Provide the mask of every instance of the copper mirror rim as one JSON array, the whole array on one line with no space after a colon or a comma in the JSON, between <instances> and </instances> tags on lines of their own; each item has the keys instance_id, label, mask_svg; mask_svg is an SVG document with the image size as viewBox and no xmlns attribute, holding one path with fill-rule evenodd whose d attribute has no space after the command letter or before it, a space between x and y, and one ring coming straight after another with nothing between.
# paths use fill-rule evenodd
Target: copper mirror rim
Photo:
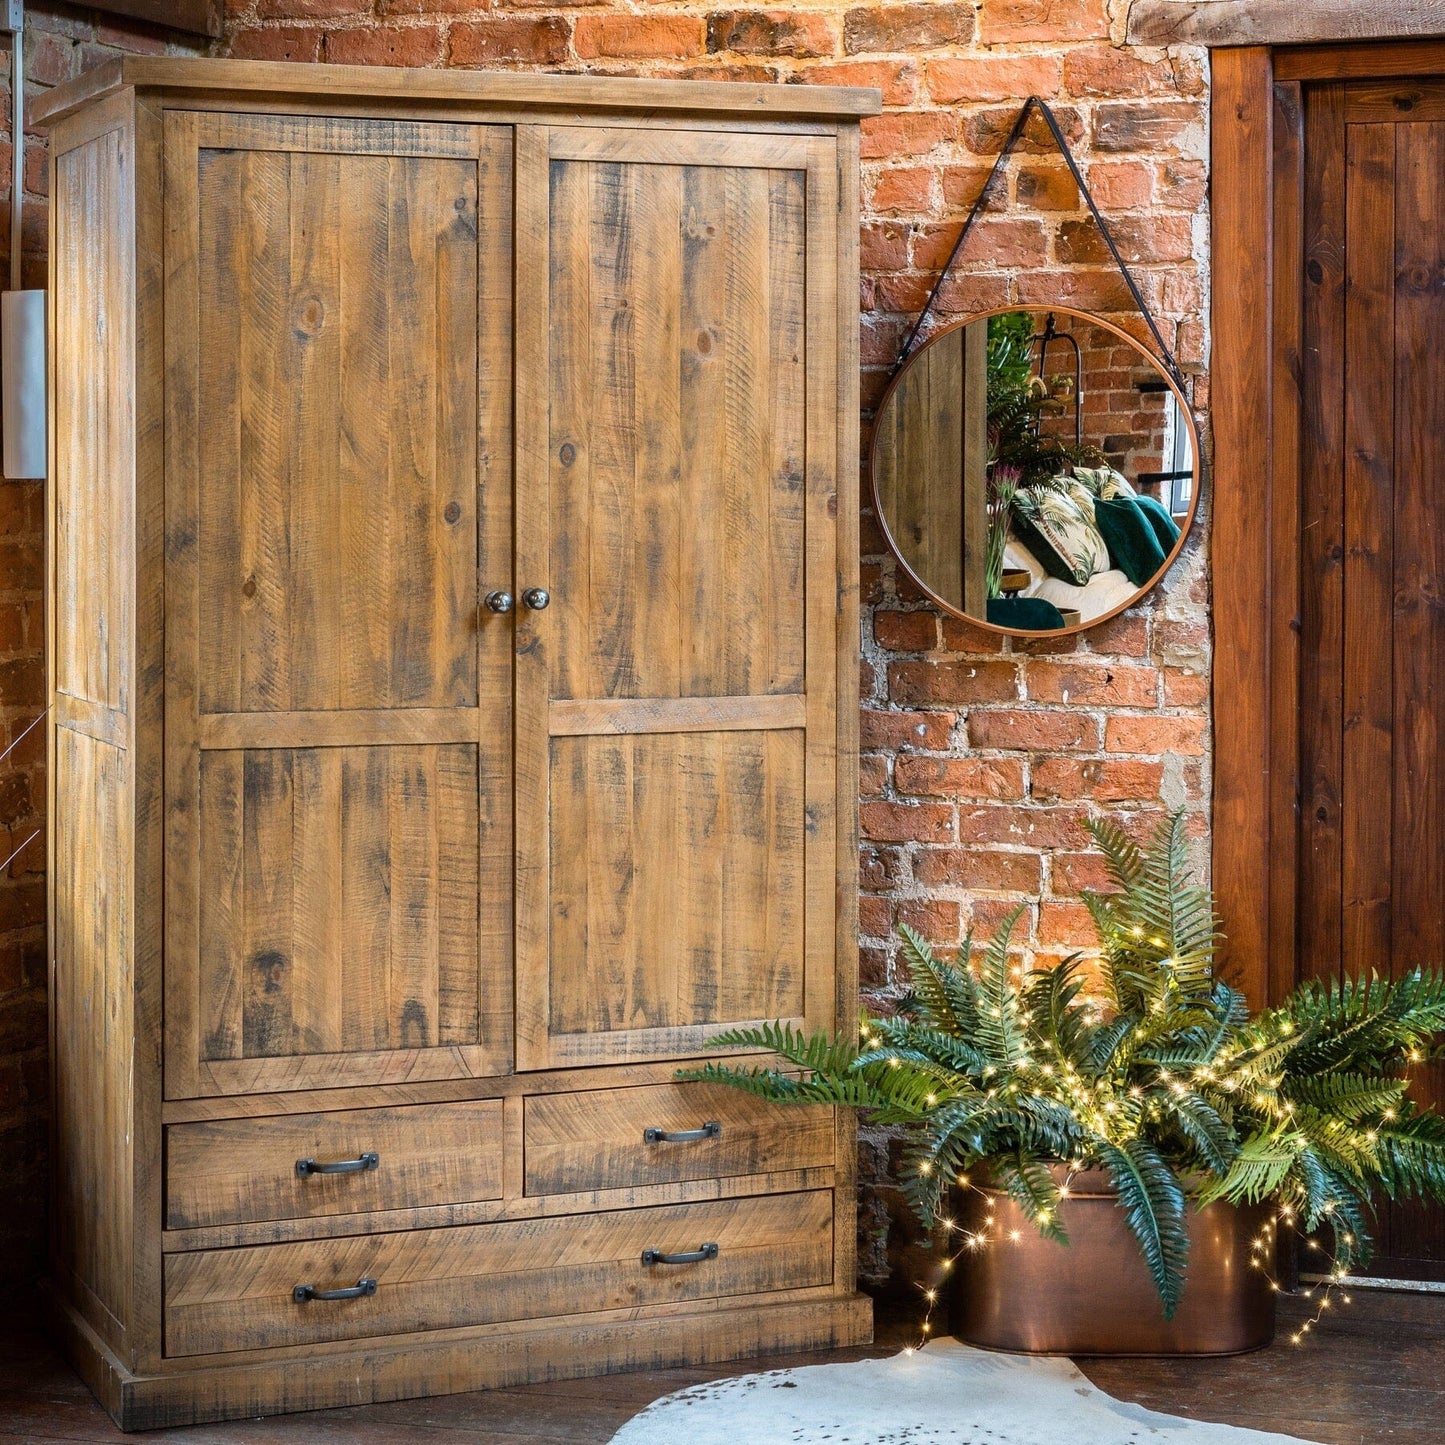
<instances>
[{"instance_id":1,"label":"copper mirror rim","mask_svg":"<svg viewBox=\"0 0 1445 1445\"><path fill-rule=\"evenodd\" d=\"M910 582L932 603L945 613L998 636L1028 640L1052 639L1075 635L1096 628L1138 604L1162 582L1180 556L1192 530L1206 477L1197 421L1186 396L1155 354L1124 328L1102 316L1065 305L1029 304L1007 305L961 318L928 334L890 381L877 407L868 455L868 489L873 511L889 551ZM1126 342L1155 369L1177 400L1189 432L1193 455L1194 482L1190 505L1180 529L1180 535L1161 568L1126 601L1095 618L1065 628L1039 631L1001 627L968 614L937 595L919 576L904 557L885 516L878 491L876 457L879 435L878 424L895 392L919 357L936 341L958 329L997 317L1020 312L1067 315L1100 327Z\"/></svg>"}]
</instances>

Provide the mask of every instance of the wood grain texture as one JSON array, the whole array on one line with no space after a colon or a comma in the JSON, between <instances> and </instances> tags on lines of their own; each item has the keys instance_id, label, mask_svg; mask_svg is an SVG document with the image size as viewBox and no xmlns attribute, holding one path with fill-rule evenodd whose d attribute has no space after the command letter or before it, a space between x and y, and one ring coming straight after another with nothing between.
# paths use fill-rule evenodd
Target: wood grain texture
<instances>
[{"instance_id":1,"label":"wood grain texture","mask_svg":"<svg viewBox=\"0 0 1445 1445\"><path fill-rule=\"evenodd\" d=\"M415 107L436 101L472 108L550 106L563 110L621 111L752 117L760 126L775 118L802 116L857 118L881 111L881 94L877 89L718 82L655 81L612 76L560 76L454 70L403 70L391 67L298 65L279 62L128 56L107 63L38 97L31 123L49 126L82 106L127 87L182 90L200 98L209 92L246 96L286 95L294 108L346 99L384 103L402 97Z\"/></svg>"},{"instance_id":2,"label":"wood grain texture","mask_svg":"<svg viewBox=\"0 0 1445 1445\"><path fill-rule=\"evenodd\" d=\"M1211 325L1216 347L1212 416L1215 428L1212 545L1232 577L1265 577L1269 574L1268 507L1259 483L1261 460L1269 455L1270 319L1268 280L1272 96L1269 52L1254 48L1222 51L1213 57L1212 154L1214 278ZM1271 822L1269 811L1269 601L1267 588L1221 587L1214 598L1214 696L1229 703L1214 710L1215 764L1212 879L1221 910L1231 920L1226 955L1254 1005L1264 1004L1268 985L1269 896L1259 884L1269 877Z\"/></svg>"},{"instance_id":3,"label":"wood grain texture","mask_svg":"<svg viewBox=\"0 0 1445 1445\"><path fill-rule=\"evenodd\" d=\"M128 1352L146 1336L135 1328L144 1291L135 1262L136 1239L150 1223L135 1209L147 1165L135 1155L136 1078L129 1052L137 1020L134 868L136 864L135 692L136 368L138 288L134 199L129 180L136 164L135 114L128 98L117 97L98 107L58 136L51 160L50 189L66 220L55 228L50 260L50 455L56 459L46 494L47 604L45 614L50 709L47 725L47 908L50 1024L52 1207L51 1252L56 1276L68 1281L78 1309L112 1348Z\"/></svg>"},{"instance_id":4,"label":"wood grain texture","mask_svg":"<svg viewBox=\"0 0 1445 1445\"><path fill-rule=\"evenodd\" d=\"M99 0L91 7L103 12L121 15L192 34L218 38L222 33L224 0Z\"/></svg>"},{"instance_id":5,"label":"wood grain texture","mask_svg":"<svg viewBox=\"0 0 1445 1445\"><path fill-rule=\"evenodd\" d=\"M550 991L553 1034L589 1036L603 1059L606 1032L722 1027L747 1018L797 1018L803 1015L803 734L793 732L756 735L734 733L555 739L553 746Z\"/></svg>"},{"instance_id":6,"label":"wood grain texture","mask_svg":"<svg viewBox=\"0 0 1445 1445\"><path fill-rule=\"evenodd\" d=\"M828 1283L832 1275L831 1194L823 1192L555 1219L372 1236L360 1239L169 1256L166 1263L166 1342L168 1355L209 1354L524 1319L786 1290ZM307 1282L326 1289L353 1284L363 1276L377 1279L377 1293L364 1299L296 1304L292 1287ZM707 1241L719 1245L718 1258L694 1264L643 1266L642 1251L691 1252Z\"/></svg>"},{"instance_id":7,"label":"wood grain texture","mask_svg":"<svg viewBox=\"0 0 1445 1445\"><path fill-rule=\"evenodd\" d=\"M834 1159L834 1111L826 1108L785 1108L728 1090L676 1083L645 1088L588 1091L565 1095L527 1096L524 1115L525 1187L529 1195L566 1194L831 1165ZM696 1141L645 1143L643 1130L656 1127L669 1132L694 1130L711 1121L721 1125L721 1135Z\"/></svg>"},{"instance_id":8,"label":"wood grain texture","mask_svg":"<svg viewBox=\"0 0 1445 1445\"><path fill-rule=\"evenodd\" d=\"M171 1125L166 1132L166 1228L193 1229L214 1225L398 1209L500 1198L502 1171L501 1102L481 1101ZM379 1155L378 1167L358 1173L299 1175L295 1166L300 1158L328 1162L353 1160L369 1152Z\"/></svg>"},{"instance_id":9,"label":"wood grain texture","mask_svg":"<svg viewBox=\"0 0 1445 1445\"><path fill-rule=\"evenodd\" d=\"M1348 0L1310 0L1306 5L1290 0L1134 0L1128 11L1126 38L1130 44L1161 45L1180 43L1226 47L1304 44L1333 41L1366 41L1445 34L1445 22L1434 0L1380 0L1366 9Z\"/></svg>"}]
</instances>

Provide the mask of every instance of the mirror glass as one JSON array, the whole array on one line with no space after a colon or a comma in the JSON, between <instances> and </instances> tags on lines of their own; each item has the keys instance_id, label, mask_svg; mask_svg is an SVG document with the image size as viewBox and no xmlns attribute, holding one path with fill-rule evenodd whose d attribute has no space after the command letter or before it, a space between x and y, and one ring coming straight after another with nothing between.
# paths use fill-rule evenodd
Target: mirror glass
<instances>
[{"instance_id":1,"label":"mirror glass","mask_svg":"<svg viewBox=\"0 0 1445 1445\"><path fill-rule=\"evenodd\" d=\"M871 476L877 513L897 557L917 585L943 608L980 624L1011 633L1055 632L1095 624L1132 604L1160 579L1178 552L1198 504L1199 480L1197 429L1184 397L1144 346L1108 321L1064 308L1026 308L972 318L937 333L915 352L883 398L873 440Z\"/></svg>"}]
</instances>

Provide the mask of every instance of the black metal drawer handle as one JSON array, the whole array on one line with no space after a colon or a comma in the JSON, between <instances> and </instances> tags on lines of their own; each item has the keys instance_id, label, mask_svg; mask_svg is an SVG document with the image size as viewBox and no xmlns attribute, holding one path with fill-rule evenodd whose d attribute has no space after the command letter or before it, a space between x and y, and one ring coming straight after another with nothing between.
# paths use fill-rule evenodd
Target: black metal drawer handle
<instances>
[{"instance_id":1,"label":"black metal drawer handle","mask_svg":"<svg viewBox=\"0 0 1445 1445\"><path fill-rule=\"evenodd\" d=\"M722 1125L716 1121L709 1121L697 1129L671 1132L655 1127L644 1128L643 1136L645 1144L693 1142L711 1138L720 1138L722 1134Z\"/></svg>"},{"instance_id":2,"label":"black metal drawer handle","mask_svg":"<svg viewBox=\"0 0 1445 1445\"><path fill-rule=\"evenodd\" d=\"M298 1285L294 1287L293 1298L296 1302L349 1300L376 1295L378 1287L377 1279L363 1276L355 1286L328 1290L322 1290L310 1285Z\"/></svg>"},{"instance_id":3,"label":"black metal drawer handle","mask_svg":"<svg viewBox=\"0 0 1445 1445\"><path fill-rule=\"evenodd\" d=\"M642 1252L641 1261L644 1266L659 1264L689 1264L714 1259L719 1256L719 1245L714 1242L704 1243L698 1250L678 1253L667 1253L652 1249L647 1249Z\"/></svg>"},{"instance_id":4,"label":"black metal drawer handle","mask_svg":"<svg viewBox=\"0 0 1445 1445\"><path fill-rule=\"evenodd\" d=\"M314 1175L351 1174L379 1169L379 1155L374 1152L365 1152L355 1159L327 1162L322 1162L309 1158L297 1159L295 1167L297 1175L304 1178Z\"/></svg>"}]
</instances>

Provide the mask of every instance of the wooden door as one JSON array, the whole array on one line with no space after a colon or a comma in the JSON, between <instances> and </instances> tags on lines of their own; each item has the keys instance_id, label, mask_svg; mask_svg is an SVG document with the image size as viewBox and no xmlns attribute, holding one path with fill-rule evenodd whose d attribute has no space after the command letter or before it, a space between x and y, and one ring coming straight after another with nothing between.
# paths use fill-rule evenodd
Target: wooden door
<instances>
[{"instance_id":1,"label":"wooden door","mask_svg":"<svg viewBox=\"0 0 1445 1445\"><path fill-rule=\"evenodd\" d=\"M175 1097L508 1071L511 1060L510 620L478 610L481 592L511 586L510 130L369 120L166 112L166 1091Z\"/></svg>"},{"instance_id":2,"label":"wooden door","mask_svg":"<svg viewBox=\"0 0 1445 1445\"><path fill-rule=\"evenodd\" d=\"M1301 486L1301 572L1299 966L1304 977L1376 971L1392 977L1418 967L1436 967L1445 953L1445 501L1445 244L1437 215L1445 184L1445 84L1361 82L1320 85L1305 91L1304 291ZM1383 1208L1375 1272L1402 1277L1445 1277L1445 1209ZM1421 1070L1416 1096L1445 1103L1445 1068Z\"/></svg>"},{"instance_id":3,"label":"wooden door","mask_svg":"<svg viewBox=\"0 0 1445 1445\"><path fill-rule=\"evenodd\" d=\"M714 1033L741 1022L777 1018L826 1025L833 1015L838 558L835 551L837 158L832 139L640 129L527 127L518 134L518 585L549 590L551 606L519 615L517 635L517 1016L519 1068L663 1058L696 1053Z\"/></svg>"}]
</instances>

